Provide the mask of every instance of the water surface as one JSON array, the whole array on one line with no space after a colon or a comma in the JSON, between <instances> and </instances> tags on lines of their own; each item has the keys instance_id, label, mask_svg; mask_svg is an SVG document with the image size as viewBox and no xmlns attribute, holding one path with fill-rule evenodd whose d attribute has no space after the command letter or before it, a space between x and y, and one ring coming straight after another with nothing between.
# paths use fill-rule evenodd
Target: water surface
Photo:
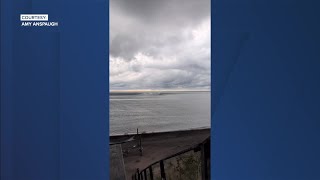
<instances>
[{"instance_id":1,"label":"water surface","mask_svg":"<svg viewBox=\"0 0 320 180\"><path fill-rule=\"evenodd\" d=\"M160 132L180 130L184 130L210 127L210 92L181 92L177 93L126 93L110 94L110 134L115 135L129 133L135 133L137 128L142 132Z\"/></svg>"}]
</instances>

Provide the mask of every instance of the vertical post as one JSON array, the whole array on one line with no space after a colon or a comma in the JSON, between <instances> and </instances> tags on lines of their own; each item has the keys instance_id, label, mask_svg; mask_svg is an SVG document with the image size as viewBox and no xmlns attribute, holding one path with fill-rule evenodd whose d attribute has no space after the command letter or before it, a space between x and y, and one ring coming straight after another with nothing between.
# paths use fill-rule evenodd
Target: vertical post
<instances>
[{"instance_id":1,"label":"vertical post","mask_svg":"<svg viewBox=\"0 0 320 180\"><path fill-rule=\"evenodd\" d=\"M203 144L200 145L201 153L201 168L202 180L206 180L210 179L208 177L207 160L205 149L205 145Z\"/></svg>"},{"instance_id":2,"label":"vertical post","mask_svg":"<svg viewBox=\"0 0 320 180\"><path fill-rule=\"evenodd\" d=\"M166 180L166 178L165 173L163 159L161 162L160 160L160 164L161 176L162 180Z\"/></svg>"},{"instance_id":3,"label":"vertical post","mask_svg":"<svg viewBox=\"0 0 320 180\"><path fill-rule=\"evenodd\" d=\"M137 177L138 175L137 180L142 180L140 179L139 168L137 168L136 176L137 174Z\"/></svg>"},{"instance_id":4,"label":"vertical post","mask_svg":"<svg viewBox=\"0 0 320 180\"><path fill-rule=\"evenodd\" d=\"M150 166L149 169L150 176L150 180L153 180L153 175L152 166Z\"/></svg>"},{"instance_id":5,"label":"vertical post","mask_svg":"<svg viewBox=\"0 0 320 180\"><path fill-rule=\"evenodd\" d=\"M210 146L211 148L210 140L210 136L205 143L204 145L204 149L206 162L206 171L207 179L211 179L210 168L211 168L211 164L210 157L211 157L210 152Z\"/></svg>"},{"instance_id":6,"label":"vertical post","mask_svg":"<svg viewBox=\"0 0 320 180\"><path fill-rule=\"evenodd\" d=\"M137 127L137 134L139 137L139 148L140 156L142 156L142 142L141 137L142 139L141 134L139 134L138 129Z\"/></svg>"},{"instance_id":7,"label":"vertical post","mask_svg":"<svg viewBox=\"0 0 320 180\"><path fill-rule=\"evenodd\" d=\"M144 172L144 180L148 180L147 173L147 169L146 169L142 172Z\"/></svg>"}]
</instances>

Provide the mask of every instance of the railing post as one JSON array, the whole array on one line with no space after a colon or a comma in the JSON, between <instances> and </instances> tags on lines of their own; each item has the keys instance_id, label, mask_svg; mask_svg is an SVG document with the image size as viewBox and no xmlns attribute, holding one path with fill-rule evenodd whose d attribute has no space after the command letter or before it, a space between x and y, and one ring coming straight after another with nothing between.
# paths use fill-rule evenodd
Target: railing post
<instances>
[{"instance_id":1,"label":"railing post","mask_svg":"<svg viewBox=\"0 0 320 180\"><path fill-rule=\"evenodd\" d=\"M147 170L146 169L142 172L144 172L144 180L148 180L147 174Z\"/></svg>"},{"instance_id":2,"label":"railing post","mask_svg":"<svg viewBox=\"0 0 320 180\"><path fill-rule=\"evenodd\" d=\"M209 180L210 178L209 176L210 166L208 162L210 158L210 141L208 141L200 145L201 151L201 164L202 180Z\"/></svg>"},{"instance_id":3,"label":"railing post","mask_svg":"<svg viewBox=\"0 0 320 180\"><path fill-rule=\"evenodd\" d=\"M161 162L160 160L160 164L161 176L162 180L166 180L166 177L165 173L163 159Z\"/></svg>"},{"instance_id":4,"label":"railing post","mask_svg":"<svg viewBox=\"0 0 320 180\"><path fill-rule=\"evenodd\" d=\"M149 169L150 176L150 180L153 180L153 175L152 166L150 166Z\"/></svg>"},{"instance_id":5,"label":"railing post","mask_svg":"<svg viewBox=\"0 0 320 180\"><path fill-rule=\"evenodd\" d=\"M200 145L201 155L201 171L202 177L201 179L203 180L207 180L206 175L206 162L204 149L204 145L202 144Z\"/></svg>"},{"instance_id":6,"label":"railing post","mask_svg":"<svg viewBox=\"0 0 320 180\"><path fill-rule=\"evenodd\" d=\"M137 168L136 176L137 174L137 177L138 175L137 180L142 180L140 179L139 168Z\"/></svg>"}]
</instances>

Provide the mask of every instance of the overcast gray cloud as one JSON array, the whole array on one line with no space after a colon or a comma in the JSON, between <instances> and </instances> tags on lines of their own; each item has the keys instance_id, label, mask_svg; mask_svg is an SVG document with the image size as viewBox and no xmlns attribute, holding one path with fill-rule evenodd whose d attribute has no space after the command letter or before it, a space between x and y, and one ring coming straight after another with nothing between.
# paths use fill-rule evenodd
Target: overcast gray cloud
<instances>
[{"instance_id":1,"label":"overcast gray cloud","mask_svg":"<svg viewBox=\"0 0 320 180\"><path fill-rule=\"evenodd\" d=\"M210 86L210 0L110 0L110 85L111 89L177 89L181 88L188 89L208 89Z\"/></svg>"}]
</instances>

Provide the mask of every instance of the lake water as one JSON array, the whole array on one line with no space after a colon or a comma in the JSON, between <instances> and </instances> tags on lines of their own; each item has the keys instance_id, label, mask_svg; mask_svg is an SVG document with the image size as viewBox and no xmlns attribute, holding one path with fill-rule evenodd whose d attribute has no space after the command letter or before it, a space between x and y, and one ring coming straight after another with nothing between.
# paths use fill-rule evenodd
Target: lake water
<instances>
[{"instance_id":1,"label":"lake water","mask_svg":"<svg viewBox=\"0 0 320 180\"><path fill-rule=\"evenodd\" d=\"M205 128L210 127L210 92L179 92L181 93L151 94L153 93L111 94L110 97L110 135L115 135L135 133L138 127L140 132L159 132Z\"/></svg>"}]
</instances>

